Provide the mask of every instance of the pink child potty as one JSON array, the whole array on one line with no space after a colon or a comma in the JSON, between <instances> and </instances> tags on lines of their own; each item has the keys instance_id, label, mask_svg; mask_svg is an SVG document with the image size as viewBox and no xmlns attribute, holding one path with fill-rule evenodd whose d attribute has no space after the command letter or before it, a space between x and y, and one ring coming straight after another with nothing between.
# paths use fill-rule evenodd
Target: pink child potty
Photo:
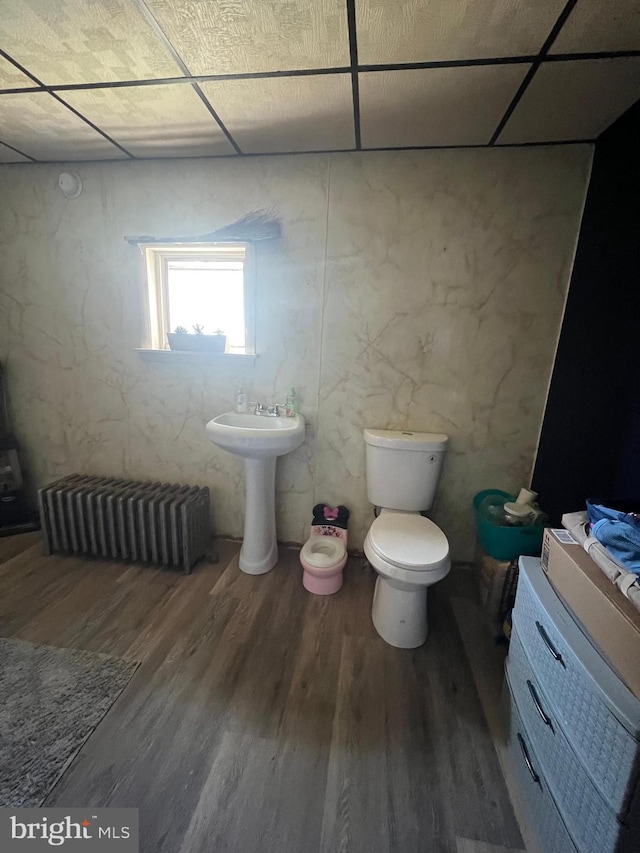
<instances>
[{"instance_id":1,"label":"pink child potty","mask_svg":"<svg viewBox=\"0 0 640 853\"><path fill-rule=\"evenodd\" d=\"M325 504L317 504L313 510L313 520L311 526L310 537L301 550L300 561L303 567L303 585L308 591L320 595L328 595L337 592L343 584L343 570L347 560L347 524L350 510L343 506L333 508Z\"/></svg>"}]
</instances>

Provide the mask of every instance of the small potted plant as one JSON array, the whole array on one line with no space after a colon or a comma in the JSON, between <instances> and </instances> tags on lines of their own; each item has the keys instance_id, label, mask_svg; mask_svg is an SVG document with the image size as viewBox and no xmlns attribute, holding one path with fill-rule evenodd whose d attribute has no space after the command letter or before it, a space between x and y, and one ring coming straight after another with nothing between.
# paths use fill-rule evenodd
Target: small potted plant
<instances>
[{"instance_id":1,"label":"small potted plant","mask_svg":"<svg viewBox=\"0 0 640 853\"><path fill-rule=\"evenodd\" d=\"M204 326L196 323L193 327L193 334L190 334L186 328L181 326L176 327L174 332L167 335L171 351L204 352L224 353L226 345L226 336L223 330L217 329L214 334L210 335L204 334Z\"/></svg>"}]
</instances>

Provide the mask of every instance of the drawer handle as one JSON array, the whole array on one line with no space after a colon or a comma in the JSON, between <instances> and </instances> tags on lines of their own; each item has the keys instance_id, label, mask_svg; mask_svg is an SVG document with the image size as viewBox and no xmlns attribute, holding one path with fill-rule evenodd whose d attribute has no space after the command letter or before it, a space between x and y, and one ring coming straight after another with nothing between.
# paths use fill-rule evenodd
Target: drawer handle
<instances>
[{"instance_id":1,"label":"drawer handle","mask_svg":"<svg viewBox=\"0 0 640 853\"><path fill-rule=\"evenodd\" d=\"M540 635L543 641L555 660L559 662L564 666L564 662L562 657L554 646L549 637L544 627L536 620L535 624Z\"/></svg>"},{"instance_id":2,"label":"drawer handle","mask_svg":"<svg viewBox=\"0 0 640 853\"><path fill-rule=\"evenodd\" d=\"M540 780L538 775L534 769L531 762L525 742L523 738L519 732L517 736L524 760L532 778L536 784L540 785Z\"/></svg>"},{"instance_id":3,"label":"drawer handle","mask_svg":"<svg viewBox=\"0 0 640 853\"><path fill-rule=\"evenodd\" d=\"M541 704L535 688L531 681L527 679L526 683L532 699L538 713L545 725L549 726L553 732L553 726L550 718L546 714Z\"/></svg>"}]
</instances>

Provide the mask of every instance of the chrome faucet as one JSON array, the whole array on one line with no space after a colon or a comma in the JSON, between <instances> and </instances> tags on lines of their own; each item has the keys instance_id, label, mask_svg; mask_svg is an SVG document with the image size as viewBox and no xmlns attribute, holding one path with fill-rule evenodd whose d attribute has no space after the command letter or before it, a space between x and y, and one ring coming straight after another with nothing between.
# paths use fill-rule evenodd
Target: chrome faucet
<instances>
[{"instance_id":1,"label":"chrome faucet","mask_svg":"<svg viewBox=\"0 0 640 853\"><path fill-rule=\"evenodd\" d=\"M259 402L251 401L250 400L249 405L250 410L253 414L261 416L276 417L280 415L280 409L285 409L285 403L279 403L269 406Z\"/></svg>"}]
</instances>

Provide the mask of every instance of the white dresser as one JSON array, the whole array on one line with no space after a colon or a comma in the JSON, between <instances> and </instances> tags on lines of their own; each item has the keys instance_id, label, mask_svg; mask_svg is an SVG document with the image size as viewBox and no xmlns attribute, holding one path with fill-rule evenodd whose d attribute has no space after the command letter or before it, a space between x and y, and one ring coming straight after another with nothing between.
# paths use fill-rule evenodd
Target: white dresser
<instances>
[{"instance_id":1,"label":"white dresser","mask_svg":"<svg viewBox=\"0 0 640 853\"><path fill-rule=\"evenodd\" d=\"M513 617L513 629L506 670L509 699L509 751L515 779L531 827L543 853L640 853L640 704L595 648L555 592L536 558L520 558L520 571Z\"/></svg>"}]
</instances>

